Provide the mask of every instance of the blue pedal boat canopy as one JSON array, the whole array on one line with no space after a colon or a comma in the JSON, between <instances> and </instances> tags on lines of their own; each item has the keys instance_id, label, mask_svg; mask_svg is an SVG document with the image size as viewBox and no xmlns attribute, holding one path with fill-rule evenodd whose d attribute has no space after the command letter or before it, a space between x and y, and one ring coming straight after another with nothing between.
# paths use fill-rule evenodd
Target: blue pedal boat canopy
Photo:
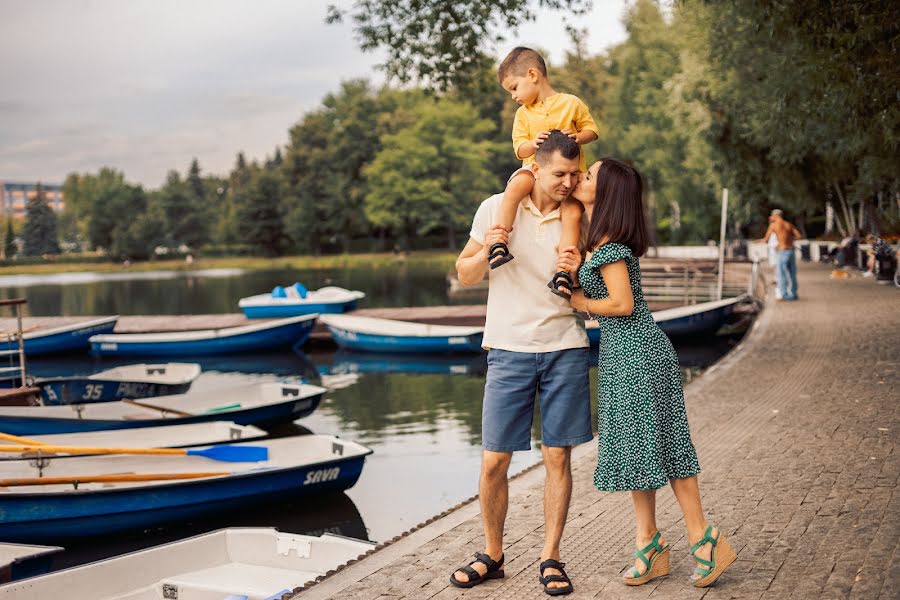
<instances>
[{"instance_id":1,"label":"blue pedal boat canopy","mask_svg":"<svg viewBox=\"0 0 900 600\"><path fill-rule=\"evenodd\" d=\"M282 318L314 313L327 314L341 313L357 309L359 300L365 297L365 292L334 286L327 286L315 291L308 291L301 285L296 283L287 287L278 286L270 293L243 298L239 302L239 306L247 318Z\"/></svg>"}]
</instances>

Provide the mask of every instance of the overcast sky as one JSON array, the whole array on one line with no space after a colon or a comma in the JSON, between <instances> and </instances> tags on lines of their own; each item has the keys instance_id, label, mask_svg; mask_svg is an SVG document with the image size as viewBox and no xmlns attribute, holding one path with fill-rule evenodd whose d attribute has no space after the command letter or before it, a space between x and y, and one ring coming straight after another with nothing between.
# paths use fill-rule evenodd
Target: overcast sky
<instances>
[{"instance_id":1,"label":"overcast sky","mask_svg":"<svg viewBox=\"0 0 900 600\"><path fill-rule=\"evenodd\" d=\"M184 172L195 155L205 173L226 173L242 149L249 159L262 159L287 141L287 130L347 78L362 77L383 80L373 69L382 57L359 51L349 24L325 26L326 0L0 0L0 180L60 183L70 171L94 172L104 165L123 170L129 180L158 188L170 167ZM548 50L550 60L561 59L569 45L560 13L540 12L537 22L521 28L496 50L502 56L515 45L537 45ZM589 50L596 53L626 38L621 19L626 0L594 0L595 9L580 25L590 27ZM352 4L347 0L335 2L343 7Z\"/></svg>"}]
</instances>

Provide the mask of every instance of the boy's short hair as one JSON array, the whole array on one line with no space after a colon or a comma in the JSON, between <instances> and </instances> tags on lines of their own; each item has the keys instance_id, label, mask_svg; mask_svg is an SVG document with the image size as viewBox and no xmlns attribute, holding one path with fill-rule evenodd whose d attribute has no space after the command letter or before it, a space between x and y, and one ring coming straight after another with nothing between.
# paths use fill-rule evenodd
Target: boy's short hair
<instances>
[{"instance_id":1,"label":"boy's short hair","mask_svg":"<svg viewBox=\"0 0 900 600\"><path fill-rule=\"evenodd\" d=\"M549 135L537 149L535 153L535 161L541 165L545 165L547 161L554 153L559 152L565 159L578 159L580 155L580 149L578 143L573 139L559 130L555 129L550 131Z\"/></svg>"},{"instance_id":2,"label":"boy's short hair","mask_svg":"<svg viewBox=\"0 0 900 600\"><path fill-rule=\"evenodd\" d=\"M520 76L524 75L529 68L535 68L545 77L547 77L547 71L545 62L543 58L538 52L526 47L516 47L511 51L501 63L498 68L498 81L502 84L503 80L509 75Z\"/></svg>"}]
</instances>

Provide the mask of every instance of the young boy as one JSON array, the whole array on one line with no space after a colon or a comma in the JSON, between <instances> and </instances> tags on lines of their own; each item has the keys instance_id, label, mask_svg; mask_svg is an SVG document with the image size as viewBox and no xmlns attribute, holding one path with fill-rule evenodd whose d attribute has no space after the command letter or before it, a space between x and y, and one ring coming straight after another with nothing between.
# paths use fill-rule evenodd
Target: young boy
<instances>
[{"instance_id":1,"label":"young boy","mask_svg":"<svg viewBox=\"0 0 900 600\"><path fill-rule=\"evenodd\" d=\"M534 154L551 130L559 130L573 138L581 146L599 138L598 129L585 103L574 95L556 92L549 82L545 63L540 54L530 48L518 47L511 51L498 68L498 79L501 85L520 106L515 115L512 136L516 157L523 160L523 167L534 162ZM519 205L531 192L534 185L533 176L524 170L516 172L507 185L497 221L508 231L512 229ZM560 209L563 229L559 248L577 245L580 237L582 207L578 202L567 200ZM567 299L571 294L572 276L565 272L558 272L548 285L553 293ZM496 268L513 259L506 244L493 244L489 251L490 268ZM580 171L587 171L583 149L580 154Z\"/></svg>"}]
</instances>

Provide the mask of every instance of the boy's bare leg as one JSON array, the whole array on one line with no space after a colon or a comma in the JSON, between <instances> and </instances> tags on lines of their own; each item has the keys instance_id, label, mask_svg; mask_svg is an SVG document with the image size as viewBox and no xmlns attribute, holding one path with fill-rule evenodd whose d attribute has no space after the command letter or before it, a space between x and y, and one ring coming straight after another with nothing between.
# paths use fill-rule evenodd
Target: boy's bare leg
<instances>
[{"instance_id":1,"label":"boy's bare leg","mask_svg":"<svg viewBox=\"0 0 900 600\"><path fill-rule=\"evenodd\" d=\"M546 470L544 493L545 543L540 559L542 563L546 559L560 560L560 543L566 521L572 493L572 477L570 460L572 447L554 447L542 446L542 452ZM547 588L567 587L567 583L559 582L548 582ZM549 566L544 572L545 576L562 574L556 569Z\"/></svg>"},{"instance_id":2,"label":"boy's bare leg","mask_svg":"<svg viewBox=\"0 0 900 600\"><path fill-rule=\"evenodd\" d=\"M526 197L530 195L534 185L534 178L532 174L523 171L516 174L508 184L505 190L499 211L498 212L496 224L501 226L509 232L513 227L519 206ZM503 261L495 265L496 260L493 260L491 266L498 266L508 261ZM514 258L510 255L508 260Z\"/></svg>"},{"instance_id":3,"label":"boy's bare leg","mask_svg":"<svg viewBox=\"0 0 900 600\"><path fill-rule=\"evenodd\" d=\"M483 450L481 471L479 483L479 499L485 537L485 552L495 561L499 560L503 553L502 548L503 533L508 506L508 480L507 475L512 456L512 452L496 452ZM487 572L486 565L476 561L471 567L482 575ZM469 577L467 573L460 571L456 571L453 576L459 581L468 581Z\"/></svg>"},{"instance_id":4,"label":"boy's bare leg","mask_svg":"<svg viewBox=\"0 0 900 600\"><path fill-rule=\"evenodd\" d=\"M583 206L580 202L568 198L562 202L560 210L562 225L561 239L558 247L561 255L566 247L577 247L581 236L581 229ZM554 293L564 298L568 298L571 294L570 287L577 278L577 273L573 271L559 271L548 285ZM567 280L563 273L567 273L571 278Z\"/></svg>"}]
</instances>

